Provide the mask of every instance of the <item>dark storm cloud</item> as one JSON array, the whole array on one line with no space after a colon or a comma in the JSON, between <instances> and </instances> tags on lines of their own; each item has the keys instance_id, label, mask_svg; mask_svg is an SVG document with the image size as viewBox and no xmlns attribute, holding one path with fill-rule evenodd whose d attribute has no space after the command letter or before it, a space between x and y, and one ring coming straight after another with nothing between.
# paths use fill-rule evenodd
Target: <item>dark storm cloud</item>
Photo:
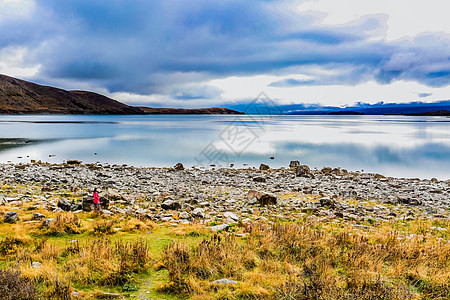
<instances>
[{"instance_id":1,"label":"dark storm cloud","mask_svg":"<svg viewBox=\"0 0 450 300\"><path fill-rule=\"evenodd\" d=\"M442 36L435 34L422 35L411 40L391 42L372 38L386 29L386 15L367 16L358 22L334 27L319 26L315 15L297 14L284 10L279 1L248 1L234 0L212 1L203 0L189 1L166 0L162 1L89 0L43 0L36 2L37 8L31 18L16 20L7 24L0 24L0 49L8 47L23 47L29 49L27 60L41 66L36 78L49 81L53 79L66 79L77 82L87 82L107 89L112 92L126 92L142 94L162 93L180 99L201 99L205 97L220 96L221 92L202 87L196 89L176 90L177 85L186 84L233 75L253 75L275 73L279 74L292 67L314 67L335 71L336 75L313 74L313 79L304 81L292 79L272 83L271 86L286 87L299 85L352 84L373 79L381 83L389 83L396 80L412 80L431 86L444 86L450 84L450 43L443 42Z\"/></svg>"}]
</instances>

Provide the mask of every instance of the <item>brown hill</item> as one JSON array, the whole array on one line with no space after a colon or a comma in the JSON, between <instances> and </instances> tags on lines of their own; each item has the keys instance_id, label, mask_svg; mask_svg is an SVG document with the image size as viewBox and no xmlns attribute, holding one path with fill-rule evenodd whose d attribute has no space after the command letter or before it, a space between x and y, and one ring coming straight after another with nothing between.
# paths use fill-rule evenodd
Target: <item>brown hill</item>
<instances>
[{"instance_id":1,"label":"brown hill","mask_svg":"<svg viewBox=\"0 0 450 300\"><path fill-rule=\"evenodd\" d=\"M137 108L126 105L117 101L93 92L77 91L68 91L52 87L40 85L26 81L3 75L0 75L0 113L3 114L143 114L143 112Z\"/></svg>"},{"instance_id":2,"label":"brown hill","mask_svg":"<svg viewBox=\"0 0 450 300\"><path fill-rule=\"evenodd\" d=\"M244 114L244 113L237 111L229 109L217 107L210 108L188 109L166 108L161 108L141 107L137 107L141 110L146 114Z\"/></svg>"},{"instance_id":3,"label":"brown hill","mask_svg":"<svg viewBox=\"0 0 450 300\"><path fill-rule=\"evenodd\" d=\"M237 111L219 107L194 109L135 107L127 105L102 95L93 92L83 91L69 91L53 87L41 85L0 74L0 114L243 114Z\"/></svg>"}]
</instances>

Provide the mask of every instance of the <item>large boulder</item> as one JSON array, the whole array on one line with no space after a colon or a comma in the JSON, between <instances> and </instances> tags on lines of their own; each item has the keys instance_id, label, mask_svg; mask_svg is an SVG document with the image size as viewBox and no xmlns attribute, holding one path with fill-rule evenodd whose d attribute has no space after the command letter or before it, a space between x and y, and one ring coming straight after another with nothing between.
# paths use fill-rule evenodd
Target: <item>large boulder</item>
<instances>
[{"instance_id":1,"label":"large boulder","mask_svg":"<svg viewBox=\"0 0 450 300\"><path fill-rule=\"evenodd\" d=\"M73 211L82 210L82 203L76 203L73 201L71 202L67 200L62 199L58 201L57 207L58 207L65 211Z\"/></svg>"},{"instance_id":2,"label":"large boulder","mask_svg":"<svg viewBox=\"0 0 450 300\"><path fill-rule=\"evenodd\" d=\"M268 170L271 168L269 166L265 164L261 164L259 168L259 170Z\"/></svg>"},{"instance_id":3,"label":"large boulder","mask_svg":"<svg viewBox=\"0 0 450 300\"><path fill-rule=\"evenodd\" d=\"M310 177L312 174L310 168L306 165L301 165L297 167L296 168L295 172L297 177Z\"/></svg>"},{"instance_id":4,"label":"large boulder","mask_svg":"<svg viewBox=\"0 0 450 300\"><path fill-rule=\"evenodd\" d=\"M94 207L93 196L91 195L83 197L83 199L81 205L81 209L88 212L94 210ZM105 197L101 196L100 197L100 203L101 209L107 210L109 207L109 199Z\"/></svg>"},{"instance_id":5,"label":"large boulder","mask_svg":"<svg viewBox=\"0 0 450 300\"><path fill-rule=\"evenodd\" d=\"M185 169L182 163L177 163L174 167L175 170L184 170Z\"/></svg>"},{"instance_id":6,"label":"large boulder","mask_svg":"<svg viewBox=\"0 0 450 300\"><path fill-rule=\"evenodd\" d=\"M50 227L54 220L53 218L47 218L43 221L42 226L45 227Z\"/></svg>"},{"instance_id":7,"label":"large boulder","mask_svg":"<svg viewBox=\"0 0 450 300\"><path fill-rule=\"evenodd\" d=\"M266 182L266 178L259 176L256 177L255 178L254 176L253 181L262 183L265 182Z\"/></svg>"},{"instance_id":8,"label":"large boulder","mask_svg":"<svg viewBox=\"0 0 450 300\"><path fill-rule=\"evenodd\" d=\"M272 193L261 192L253 190L249 190L248 195L247 193L247 198L251 201L255 199L257 200L257 204L258 202L261 206L270 205L274 205L277 203L277 199L276 195L270 194Z\"/></svg>"},{"instance_id":9,"label":"large boulder","mask_svg":"<svg viewBox=\"0 0 450 300\"><path fill-rule=\"evenodd\" d=\"M63 199L60 199L57 204L57 208L58 207L65 211L70 211L71 209L71 207L72 203L67 200Z\"/></svg>"},{"instance_id":10,"label":"large boulder","mask_svg":"<svg viewBox=\"0 0 450 300\"><path fill-rule=\"evenodd\" d=\"M161 204L161 208L162 208L166 210L176 210L181 208L181 204L177 201L171 200L166 200Z\"/></svg>"},{"instance_id":11,"label":"large boulder","mask_svg":"<svg viewBox=\"0 0 450 300\"><path fill-rule=\"evenodd\" d=\"M270 205L276 205L277 201L277 197L275 195L268 193L262 193L261 197L258 199L259 203L261 206Z\"/></svg>"},{"instance_id":12,"label":"large boulder","mask_svg":"<svg viewBox=\"0 0 450 300\"><path fill-rule=\"evenodd\" d=\"M300 166L300 162L297 160L295 161L291 161L289 165L290 168L293 169L298 168L296 167Z\"/></svg>"},{"instance_id":13,"label":"large boulder","mask_svg":"<svg viewBox=\"0 0 450 300\"><path fill-rule=\"evenodd\" d=\"M36 220L45 219L45 215L44 215L40 213L34 212L32 218L32 220Z\"/></svg>"},{"instance_id":14,"label":"large boulder","mask_svg":"<svg viewBox=\"0 0 450 300\"><path fill-rule=\"evenodd\" d=\"M200 208L195 208L191 213L192 217L197 218L204 218L205 214L204 213L204 209Z\"/></svg>"},{"instance_id":15,"label":"large boulder","mask_svg":"<svg viewBox=\"0 0 450 300\"><path fill-rule=\"evenodd\" d=\"M421 200L416 198L412 198L408 196L399 195L397 198L397 202L403 204L412 205L414 206L423 204Z\"/></svg>"},{"instance_id":16,"label":"large boulder","mask_svg":"<svg viewBox=\"0 0 450 300\"><path fill-rule=\"evenodd\" d=\"M330 173L334 170L330 167L325 167L323 168L322 168L321 172L326 175L332 174Z\"/></svg>"},{"instance_id":17,"label":"large boulder","mask_svg":"<svg viewBox=\"0 0 450 300\"><path fill-rule=\"evenodd\" d=\"M323 197L319 199L320 205L323 207L330 207L334 208L335 204L335 203L331 198L327 197Z\"/></svg>"},{"instance_id":18,"label":"large boulder","mask_svg":"<svg viewBox=\"0 0 450 300\"><path fill-rule=\"evenodd\" d=\"M19 217L18 218L18 213L13 211L10 211L6 213L4 217L4 222L9 223L14 223L18 221Z\"/></svg>"}]
</instances>

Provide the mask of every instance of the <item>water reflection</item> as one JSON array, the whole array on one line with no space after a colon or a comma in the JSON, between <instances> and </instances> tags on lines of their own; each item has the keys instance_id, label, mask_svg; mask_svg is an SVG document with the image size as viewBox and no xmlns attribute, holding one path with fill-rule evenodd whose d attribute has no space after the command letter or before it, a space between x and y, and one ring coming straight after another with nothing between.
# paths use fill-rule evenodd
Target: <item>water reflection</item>
<instances>
[{"instance_id":1,"label":"water reflection","mask_svg":"<svg viewBox=\"0 0 450 300\"><path fill-rule=\"evenodd\" d=\"M313 167L320 168L324 166L341 167L351 170L364 170L393 176L450 178L450 124L446 118L432 117L365 116L280 116L272 117L250 116L32 116L0 116L0 161L27 162L32 159L54 162L61 162L68 159L79 159L85 162L103 162L141 166L171 166L180 161L189 166L195 164L195 157L211 142L222 151L239 167L248 164L255 167L262 163L267 163L274 167L287 166L290 160L298 160ZM220 133L231 125L241 128L250 127L259 136L238 156L223 139ZM12 147L3 141L17 141ZM26 140L35 141L27 144ZM269 160L272 155L275 159Z\"/></svg>"}]
</instances>

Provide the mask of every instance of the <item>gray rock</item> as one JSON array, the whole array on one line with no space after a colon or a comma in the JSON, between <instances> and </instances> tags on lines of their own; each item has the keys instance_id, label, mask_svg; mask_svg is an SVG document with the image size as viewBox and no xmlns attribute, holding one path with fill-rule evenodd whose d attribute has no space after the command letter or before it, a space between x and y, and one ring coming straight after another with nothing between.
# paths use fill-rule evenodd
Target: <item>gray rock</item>
<instances>
[{"instance_id":1,"label":"gray rock","mask_svg":"<svg viewBox=\"0 0 450 300\"><path fill-rule=\"evenodd\" d=\"M330 173L334 170L333 169L329 167L325 167L323 168L322 168L321 172L324 174L332 174Z\"/></svg>"},{"instance_id":2,"label":"gray rock","mask_svg":"<svg viewBox=\"0 0 450 300\"><path fill-rule=\"evenodd\" d=\"M47 218L43 221L42 226L45 227L50 227L54 220L53 218Z\"/></svg>"},{"instance_id":3,"label":"gray rock","mask_svg":"<svg viewBox=\"0 0 450 300\"><path fill-rule=\"evenodd\" d=\"M31 267L35 269L39 269L42 265L42 263L38 262L32 262L31 265Z\"/></svg>"},{"instance_id":4,"label":"gray rock","mask_svg":"<svg viewBox=\"0 0 450 300\"><path fill-rule=\"evenodd\" d=\"M229 218L236 222L239 221L239 217L237 217L237 215L231 212L226 212L223 214L224 218Z\"/></svg>"},{"instance_id":5,"label":"gray rock","mask_svg":"<svg viewBox=\"0 0 450 300\"><path fill-rule=\"evenodd\" d=\"M297 160L295 161L291 161L289 165L290 168L293 169L298 168L296 167L300 166L300 162Z\"/></svg>"},{"instance_id":6,"label":"gray rock","mask_svg":"<svg viewBox=\"0 0 450 300\"><path fill-rule=\"evenodd\" d=\"M38 213L34 212L32 218L32 220L36 220L45 219L45 215Z\"/></svg>"},{"instance_id":7,"label":"gray rock","mask_svg":"<svg viewBox=\"0 0 450 300\"><path fill-rule=\"evenodd\" d=\"M205 214L204 215L204 210L201 208L195 208L191 213L192 216L196 218L204 218Z\"/></svg>"},{"instance_id":8,"label":"gray rock","mask_svg":"<svg viewBox=\"0 0 450 300\"><path fill-rule=\"evenodd\" d=\"M275 195L268 193L262 193L260 197L259 196L258 201L261 206L272 205L276 205L277 203L277 198Z\"/></svg>"},{"instance_id":9,"label":"gray rock","mask_svg":"<svg viewBox=\"0 0 450 300\"><path fill-rule=\"evenodd\" d=\"M166 200L161 204L161 208L165 209L166 210L176 210L181 208L181 204L179 202L172 200Z\"/></svg>"},{"instance_id":10,"label":"gray rock","mask_svg":"<svg viewBox=\"0 0 450 300\"><path fill-rule=\"evenodd\" d=\"M301 165L297 167L295 171L297 177L309 177L311 175L311 171L309 167L306 165Z\"/></svg>"},{"instance_id":11,"label":"gray rock","mask_svg":"<svg viewBox=\"0 0 450 300\"><path fill-rule=\"evenodd\" d=\"M237 283L236 281L227 279L228 278L224 278L222 279L216 280L212 282L211 283L211 284L224 285L236 285Z\"/></svg>"},{"instance_id":12,"label":"gray rock","mask_svg":"<svg viewBox=\"0 0 450 300\"><path fill-rule=\"evenodd\" d=\"M320 205L323 207L334 207L335 203L333 200L328 197L323 197L319 199Z\"/></svg>"},{"instance_id":13,"label":"gray rock","mask_svg":"<svg viewBox=\"0 0 450 300\"><path fill-rule=\"evenodd\" d=\"M422 203L423 202L418 199L400 195L400 196L397 197L397 201L402 204L413 205L421 205Z\"/></svg>"},{"instance_id":14,"label":"gray rock","mask_svg":"<svg viewBox=\"0 0 450 300\"><path fill-rule=\"evenodd\" d=\"M228 224L222 224L220 225L216 225L209 228L213 231L216 231L227 230L229 226Z\"/></svg>"},{"instance_id":15,"label":"gray rock","mask_svg":"<svg viewBox=\"0 0 450 300\"><path fill-rule=\"evenodd\" d=\"M6 213L4 217L4 222L9 223L13 223L17 222L19 218L18 217L18 213L13 211L10 211Z\"/></svg>"},{"instance_id":16,"label":"gray rock","mask_svg":"<svg viewBox=\"0 0 450 300\"><path fill-rule=\"evenodd\" d=\"M266 178L259 176L256 177L255 178L254 176L253 181L258 182L262 182L260 183L265 182L266 182Z\"/></svg>"},{"instance_id":17,"label":"gray rock","mask_svg":"<svg viewBox=\"0 0 450 300\"><path fill-rule=\"evenodd\" d=\"M77 165L81 164L81 161L77 160L67 160L66 164L67 163L69 165Z\"/></svg>"},{"instance_id":18,"label":"gray rock","mask_svg":"<svg viewBox=\"0 0 450 300\"><path fill-rule=\"evenodd\" d=\"M259 170L268 170L271 168L269 166L265 164L261 164L259 168Z\"/></svg>"},{"instance_id":19,"label":"gray rock","mask_svg":"<svg viewBox=\"0 0 450 300\"><path fill-rule=\"evenodd\" d=\"M182 163L177 163L174 167L175 170L184 170L185 169Z\"/></svg>"},{"instance_id":20,"label":"gray rock","mask_svg":"<svg viewBox=\"0 0 450 300\"><path fill-rule=\"evenodd\" d=\"M189 219L190 216L189 215L187 212L184 211L179 214L179 218L184 219Z\"/></svg>"},{"instance_id":21,"label":"gray rock","mask_svg":"<svg viewBox=\"0 0 450 300\"><path fill-rule=\"evenodd\" d=\"M269 193L254 191L256 190L249 190L247 194L247 198L251 201L253 202L255 198L259 204L263 206L268 205L274 205L277 203L277 199L275 195Z\"/></svg>"},{"instance_id":22,"label":"gray rock","mask_svg":"<svg viewBox=\"0 0 450 300\"><path fill-rule=\"evenodd\" d=\"M57 207L61 208L64 211L71 211L71 209L72 203L66 200L62 199L60 199L57 204Z\"/></svg>"}]
</instances>

